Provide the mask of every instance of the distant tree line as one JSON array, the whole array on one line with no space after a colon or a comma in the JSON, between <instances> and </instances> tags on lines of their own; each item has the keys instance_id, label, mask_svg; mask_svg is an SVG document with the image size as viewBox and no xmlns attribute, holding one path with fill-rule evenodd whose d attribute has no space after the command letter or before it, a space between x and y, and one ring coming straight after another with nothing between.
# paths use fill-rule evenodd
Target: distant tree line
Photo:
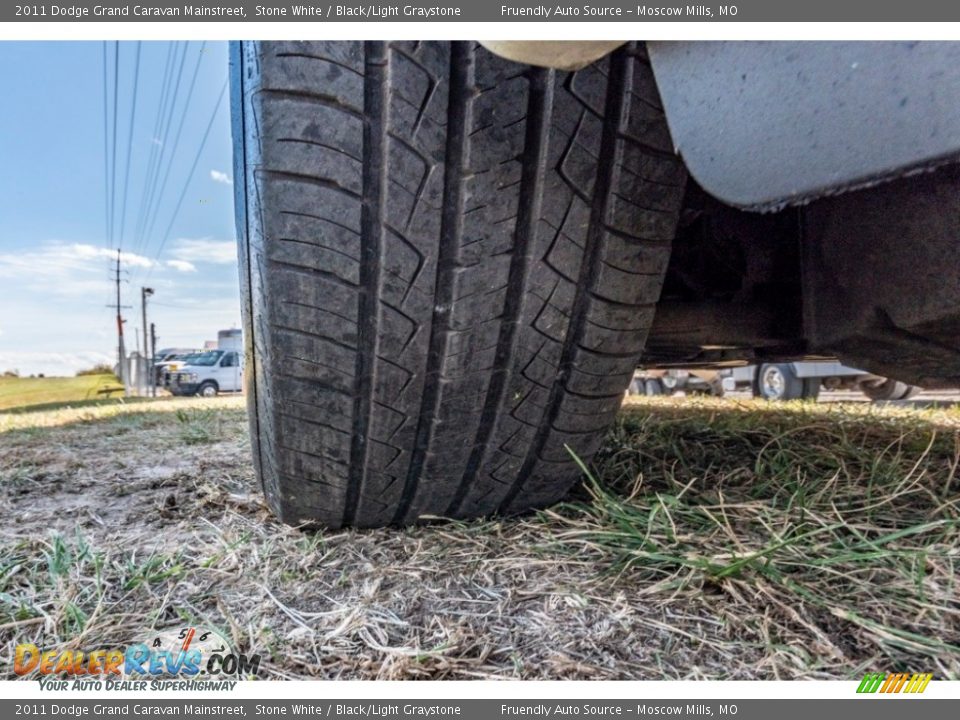
<instances>
[{"instance_id":1,"label":"distant tree line","mask_svg":"<svg viewBox=\"0 0 960 720\"><path fill-rule=\"evenodd\" d=\"M76 372L76 377L96 375L105 375L103 374L114 375L114 370L110 365L105 363L100 363L90 368L82 370Z\"/></svg>"},{"instance_id":2,"label":"distant tree line","mask_svg":"<svg viewBox=\"0 0 960 720\"><path fill-rule=\"evenodd\" d=\"M100 363L89 368L77 371L75 375L78 377L86 376L105 375L114 375L114 369L108 364L104 363ZM0 373L0 377L5 378L20 378L21 375L18 369L9 369ZM46 374L40 373L29 375L30 378L44 378Z\"/></svg>"}]
</instances>

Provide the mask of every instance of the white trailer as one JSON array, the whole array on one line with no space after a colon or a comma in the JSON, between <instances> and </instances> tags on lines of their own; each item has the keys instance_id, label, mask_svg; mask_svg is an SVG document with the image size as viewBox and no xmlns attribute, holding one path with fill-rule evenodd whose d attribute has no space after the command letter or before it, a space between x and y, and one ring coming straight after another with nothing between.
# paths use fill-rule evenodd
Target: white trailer
<instances>
[{"instance_id":1,"label":"white trailer","mask_svg":"<svg viewBox=\"0 0 960 720\"><path fill-rule=\"evenodd\" d=\"M859 369L846 366L837 361L801 361L788 363L771 363L745 366L722 371L724 390L749 389L755 396L771 400L814 399L818 396L821 388L829 390L858 390L874 401L907 399L917 391L916 387L894 380L878 376Z\"/></svg>"}]
</instances>

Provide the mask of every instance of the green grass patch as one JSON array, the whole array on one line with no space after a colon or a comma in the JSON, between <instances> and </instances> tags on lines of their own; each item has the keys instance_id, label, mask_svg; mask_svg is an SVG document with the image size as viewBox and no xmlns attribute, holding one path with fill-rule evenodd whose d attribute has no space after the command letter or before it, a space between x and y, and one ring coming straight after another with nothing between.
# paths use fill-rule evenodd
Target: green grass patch
<instances>
[{"instance_id":1,"label":"green grass patch","mask_svg":"<svg viewBox=\"0 0 960 720\"><path fill-rule=\"evenodd\" d=\"M867 645L957 662L960 658L960 583L956 580L960 559L960 484L957 477L960 436L948 413L935 416L911 410L896 417L876 409L749 403L739 410L708 401L681 405L653 403L625 412L590 469L580 463L586 479L582 495L543 514L549 545L591 559L621 586L641 587L645 593L691 597L711 596L754 601L742 611L761 620L764 608L794 616L787 623L817 634L837 657Z\"/></svg>"},{"instance_id":2,"label":"green grass patch","mask_svg":"<svg viewBox=\"0 0 960 720\"><path fill-rule=\"evenodd\" d=\"M178 424L178 436L185 445L198 445L216 442L223 438L223 420L222 413L213 408L188 408L177 410L175 414Z\"/></svg>"},{"instance_id":3,"label":"green grass patch","mask_svg":"<svg viewBox=\"0 0 960 720\"><path fill-rule=\"evenodd\" d=\"M123 391L119 380L113 374L103 374L77 377L18 378L0 378L0 411L45 406L50 410L54 406L72 403L95 403L123 396Z\"/></svg>"}]
</instances>

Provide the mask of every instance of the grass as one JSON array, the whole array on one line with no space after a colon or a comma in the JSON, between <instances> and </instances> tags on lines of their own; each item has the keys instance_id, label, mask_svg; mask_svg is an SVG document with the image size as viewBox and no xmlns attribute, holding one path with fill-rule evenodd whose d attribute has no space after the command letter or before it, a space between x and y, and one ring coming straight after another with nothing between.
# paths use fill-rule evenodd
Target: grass
<instances>
[{"instance_id":1,"label":"grass","mask_svg":"<svg viewBox=\"0 0 960 720\"><path fill-rule=\"evenodd\" d=\"M58 405L80 402L95 402L123 395L119 380L113 374L103 374L75 377L19 378L0 377L0 411L28 408L35 406Z\"/></svg>"},{"instance_id":2,"label":"grass","mask_svg":"<svg viewBox=\"0 0 960 720\"><path fill-rule=\"evenodd\" d=\"M252 474L242 398L196 399L13 415L0 421L0 501L13 521L0 528L0 651L9 660L18 641L73 647L129 642L149 631L191 622L217 629L245 653L262 653L264 678L503 678L548 679L777 678L858 679L865 671L933 672L935 678L960 679L960 482L960 411L949 409L658 399L631 402L585 474L585 482L565 503L528 516L371 531L306 532L278 524L266 509Z\"/></svg>"},{"instance_id":3,"label":"grass","mask_svg":"<svg viewBox=\"0 0 960 720\"><path fill-rule=\"evenodd\" d=\"M822 654L846 661L868 651L903 652L950 659L943 672L960 660L960 588L955 574L960 561L960 516L956 473L960 452L960 414L902 414L870 407L840 410L801 405L787 409L755 408L742 411L706 404L658 407L653 414L626 413L592 472L585 467L587 498L546 512L557 527L557 542L580 557L594 556L622 581L628 577L651 592L714 594L753 607L780 608L779 646L800 666L809 662L809 648L798 641L806 633L818 640ZM793 634L797 642L781 643Z\"/></svg>"},{"instance_id":4,"label":"grass","mask_svg":"<svg viewBox=\"0 0 960 720\"><path fill-rule=\"evenodd\" d=\"M117 398L108 400L56 403L49 406L37 406L0 413L0 433L20 429L24 433L46 438L45 429L91 423L101 426L105 424L131 424L135 426L142 421L150 418L168 420L170 415L178 422L189 424L196 413L202 414L208 404L192 399L166 396L155 398L138 397L134 398ZM215 419L223 417L223 402L217 408L219 412ZM182 414L183 421L178 413Z\"/></svg>"},{"instance_id":5,"label":"grass","mask_svg":"<svg viewBox=\"0 0 960 720\"><path fill-rule=\"evenodd\" d=\"M223 437L223 414L214 407L205 408L190 408L178 409L175 414L177 420L180 424L179 440L187 445L195 445L206 444L215 442Z\"/></svg>"}]
</instances>

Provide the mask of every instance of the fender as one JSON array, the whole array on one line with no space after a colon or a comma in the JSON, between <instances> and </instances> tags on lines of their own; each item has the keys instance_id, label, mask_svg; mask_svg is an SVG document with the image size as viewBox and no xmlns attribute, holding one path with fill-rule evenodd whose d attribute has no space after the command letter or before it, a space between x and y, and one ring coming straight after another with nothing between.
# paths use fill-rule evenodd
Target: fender
<instances>
[{"instance_id":1,"label":"fender","mask_svg":"<svg viewBox=\"0 0 960 720\"><path fill-rule=\"evenodd\" d=\"M709 193L729 205L751 210L771 210L874 184L960 160L960 42L648 42L648 50L675 147L683 157L692 176Z\"/></svg>"}]
</instances>

